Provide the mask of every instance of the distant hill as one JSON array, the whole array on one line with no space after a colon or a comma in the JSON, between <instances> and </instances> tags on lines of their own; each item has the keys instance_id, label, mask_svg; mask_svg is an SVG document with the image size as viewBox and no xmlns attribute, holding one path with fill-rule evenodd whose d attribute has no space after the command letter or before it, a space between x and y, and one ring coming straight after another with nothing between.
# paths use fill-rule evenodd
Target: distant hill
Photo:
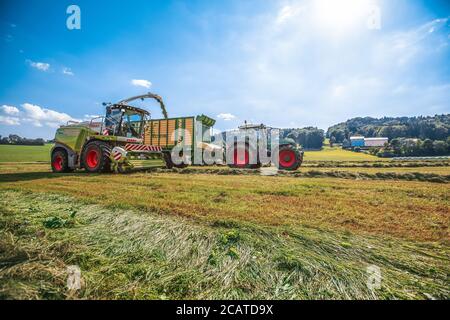
<instances>
[{"instance_id":1,"label":"distant hill","mask_svg":"<svg viewBox=\"0 0 450 320\"><path fill-rule=\"evenodd\" d=\"M334 142L340 143L354 135L362 135L366 137L388 137L390 140L396 138L412 138L436 140L446 140L450 135L450 113L444 115L409 117L385 117L380 119L369 117L361 117L353 118L341 123L331 126L327 131L327 137Z\"/></svg>"}]
</instances>

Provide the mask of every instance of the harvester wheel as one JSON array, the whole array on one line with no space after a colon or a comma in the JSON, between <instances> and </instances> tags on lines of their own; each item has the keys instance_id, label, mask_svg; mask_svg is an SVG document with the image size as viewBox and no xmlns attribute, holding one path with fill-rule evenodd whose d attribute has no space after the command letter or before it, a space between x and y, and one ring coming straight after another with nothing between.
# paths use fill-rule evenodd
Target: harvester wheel
<instances>
[{"instance_id":1,"label":"harvester wheel","mask_svg":"<svg viewBox=\"0 0 450 320\"><path fill-rule=\"evenodd\" d=\"M282 170L295 170L299 168L302 162L302 157L300 153L291 146L289 145L283 145L282 147L281 145L278 153L279 157L278 162L278 168Z\"/></svg>"},{"instance_id":2,"label":"harvester wheel","mask_svg":"<svg viewBox=\"0 0 450 320\"><path fill-rule=\"evenodd\" d=\"M100 141L92 141L87 144L84 149L82 155L81 161L83 166L87 171L91 173L106 172L110 171L111 167L110 158L111 149L110 145L104 142Z\"/></svg>"},{"instance_id":3,"label":"harvester wheel","mask_svg":"<svg viewBox=\"0 0 450 320\"><path fill-rule=\"evenodd\" d=\"M62 150L57 150L52 153L51 163L52 171L56 173L62 173L71 172L72 170L68 165L68 157L66 152Z\"/></svg>"}]
</instances>

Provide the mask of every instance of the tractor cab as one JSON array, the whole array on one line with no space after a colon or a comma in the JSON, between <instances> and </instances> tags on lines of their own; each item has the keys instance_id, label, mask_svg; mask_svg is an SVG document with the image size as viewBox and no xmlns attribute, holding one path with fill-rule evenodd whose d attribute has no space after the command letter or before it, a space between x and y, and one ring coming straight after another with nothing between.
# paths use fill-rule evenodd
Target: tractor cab
<instances>
[{"instance_id":1,"label":"tractor cab","mask_svg":"<svg viewBox=\"0 0 450 320\"><path fill-rule=\"evenodd\" d=\"M110 135L131 138L140 138L143 133L145 121L147 121L150 114L148 111L127 105L119 104L106 105L105 128L102 133L104 135Z\"/></svg>"}]
</instances>

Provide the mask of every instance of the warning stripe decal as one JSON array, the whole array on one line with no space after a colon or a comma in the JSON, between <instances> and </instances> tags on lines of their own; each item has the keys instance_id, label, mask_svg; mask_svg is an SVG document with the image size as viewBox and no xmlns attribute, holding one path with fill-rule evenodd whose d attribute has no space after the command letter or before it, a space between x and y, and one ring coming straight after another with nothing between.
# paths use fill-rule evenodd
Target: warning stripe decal
<instances>
[{"instance_id":1,"label":"warning stripe decal","mask_svg":"<svg viewBox=\"0 0 450 320\"><path fill-rule=\"evenodd\" d=\"M113 157L116 161L120 159L122 156L122 155L120 151L115 151Z\"/></svg>"},{"instance_id":2,"label":"warning stripe decal","mask_svg":"<svg viewBox=\"0 0 450 320\"><path fill-rule=\"evenodd\" d=\"M163 149L159 146L148 145L134 144L126 144L125 146L125 150L130 151L152 151L161 152L162 150Z\"/></svg>"}]
</instances>

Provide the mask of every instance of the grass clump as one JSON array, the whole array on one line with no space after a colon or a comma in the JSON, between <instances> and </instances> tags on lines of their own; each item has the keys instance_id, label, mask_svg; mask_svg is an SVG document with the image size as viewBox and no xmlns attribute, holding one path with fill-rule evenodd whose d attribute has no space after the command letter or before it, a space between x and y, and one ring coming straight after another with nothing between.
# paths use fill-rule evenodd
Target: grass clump
<instances>
[{"instance_id":1,"label":"grass clump","mask_svg":"<svg viewBox=\"0 0 450 320\"><path fill-rule=\"evenodd\" d=\"M305 268L303 264L294 253L290 252L284 252L277 257L276 257L275 261L279 270L292 272L293 271L301 271L305 269Z\"/></svg>"},{"instance_id":2,"label":"grass clump","mask_svg":"<svg viewBox=\"0 0 450 320\"><path fill-rule=\"evenodd\" d=\"M231 245L237 243L240 239L240 234L238 230L230 230L226 232L221 234L220 241L222 245L226 246Z\"/></svg>"},{"instance_id":3,"label":"grass clump","mask_svg":"<svg viewBox=\"0 0 450 320\"><path fill-rule=\"evenodd\" d=\"M63 228L64 227L70 226L72 225L71 221L66 220L56 216L52 216L44 219L43 222L44 227L51 229Z\"/></svg>"}]
</instances>

